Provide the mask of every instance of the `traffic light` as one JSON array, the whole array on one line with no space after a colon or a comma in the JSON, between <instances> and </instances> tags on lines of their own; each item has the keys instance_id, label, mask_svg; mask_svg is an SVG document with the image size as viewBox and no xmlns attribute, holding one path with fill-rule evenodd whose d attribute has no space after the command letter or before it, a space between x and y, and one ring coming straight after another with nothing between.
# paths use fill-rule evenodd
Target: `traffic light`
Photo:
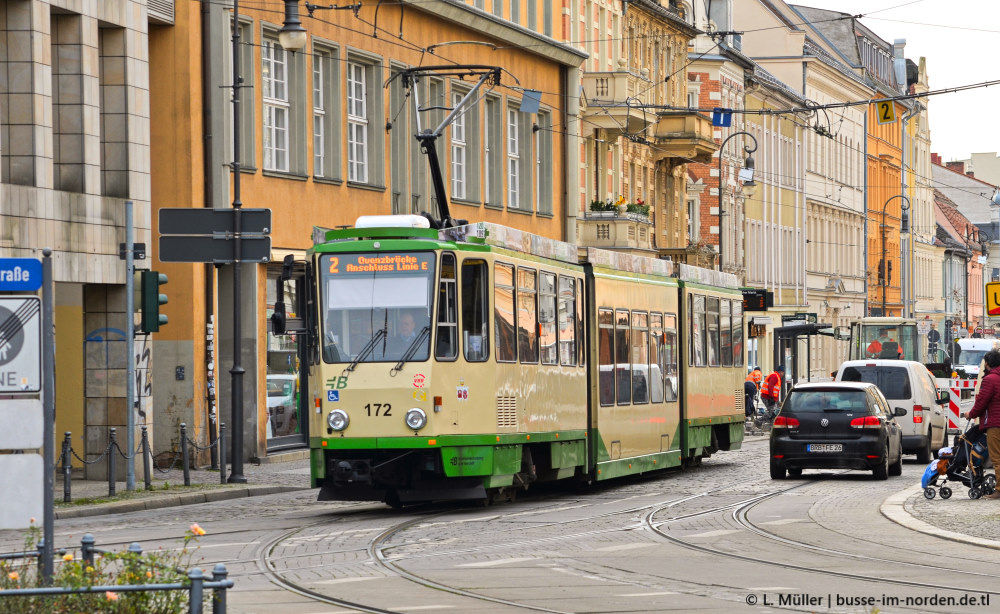
<instances>
[{"instance_id":1,"label":"traffic light","mask_svg":"<svg viewBox=\"0 0 1000 614\"><path fill-rule=\"evenodd\" d=\"M161 325L165 325L168 320L167 315L159 313L159 306L168 303L168 296L159 292L159 287L168 281L167 275L153 271L141 271L140 297L141 320L140 329L142 333L157 332Z\"/></svg>"}]
</instances>

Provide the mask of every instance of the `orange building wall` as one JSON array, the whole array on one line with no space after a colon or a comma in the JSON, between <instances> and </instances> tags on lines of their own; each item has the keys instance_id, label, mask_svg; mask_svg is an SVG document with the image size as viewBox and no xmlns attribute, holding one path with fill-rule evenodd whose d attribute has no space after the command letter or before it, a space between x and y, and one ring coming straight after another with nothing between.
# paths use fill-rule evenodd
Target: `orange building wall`
<instances>
[{"instance_id":1,"label":"orange building wall","mask_svg":"<svg viewBox=\"0 0 1000 614\"><path fill-rule=\"evenodd\" d=\"M875 105L869 105L868 116L868 155L867 159L868 185L868 296L870 308L882 309L884 295L885 315L902 315L901 287L902 272L900 236L903 200L893 197L901 194L902 175L901 118L906 110L896 103L896 123L878 124ZM891 263L891 275L884 289L879 280L879 264L883 254L883 207L885 207L884 251L887 263Z\"/></svg>"}]
</instances>

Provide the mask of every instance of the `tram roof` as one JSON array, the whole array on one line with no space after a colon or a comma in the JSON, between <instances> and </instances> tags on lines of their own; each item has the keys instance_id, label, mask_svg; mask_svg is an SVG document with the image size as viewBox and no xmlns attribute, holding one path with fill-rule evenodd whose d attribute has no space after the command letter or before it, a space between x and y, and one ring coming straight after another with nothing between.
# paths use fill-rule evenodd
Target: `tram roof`
<instances>
[{"instance_id":1,"label":"tram roof","mask_svg":"<svg viewBox=\"0 0 1000 614\"><path fill-rule=\"evenodd\" d=\"M490 246L573 264L590 264L619 271L677 278L684 281L722 287L739 288L739 283L735 275L660 259L590 247L583 248L573 244L490 222L477 222L438 230L432 229L401 226L374 228L348 228L334 230L316 227L312 233L315 247L330 242L365 238L435 240L450 243L464 243Z\"/></svg>"}]
</instances>

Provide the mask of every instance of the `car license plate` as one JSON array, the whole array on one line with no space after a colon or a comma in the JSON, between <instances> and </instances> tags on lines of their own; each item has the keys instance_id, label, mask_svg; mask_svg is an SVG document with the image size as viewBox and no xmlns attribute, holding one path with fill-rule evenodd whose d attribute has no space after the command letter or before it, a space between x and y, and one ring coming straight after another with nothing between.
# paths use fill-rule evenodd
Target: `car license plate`
<instances>
[{"instance_id":1,"label":"car license plate","mask_svg":"<svg viewBox=\"0 0 1000 614\"><path fill-rule=\"evenodd\" d=\"M810 452L840 452L844 449L842 444L808 444L807 449Z\"/></svg>"}]
</instances>

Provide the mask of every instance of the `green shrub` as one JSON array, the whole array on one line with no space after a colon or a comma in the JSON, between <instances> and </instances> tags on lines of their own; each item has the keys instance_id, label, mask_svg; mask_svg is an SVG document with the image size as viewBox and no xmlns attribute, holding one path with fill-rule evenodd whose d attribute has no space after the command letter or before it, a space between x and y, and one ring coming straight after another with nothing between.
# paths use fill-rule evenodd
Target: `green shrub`
<instances>
[{"instance_id":1,"label":"green shrub","mask_svg":"<svg viewBox=\"0 0 1000 614\"><path fill-rule=\"evenodd\" d=\"M21 614L29 612L50 612L55 614L180 614L189 611L189 594L188 590L128 592L111 591L38 596L3 596L3 590L37 588L44 586L35 557L0 561L0 614ZM182 548L167 550L162 548L142 554L126 551L95 555L94 563L89 563L69 552L56 558L52 586L75 589L97 586L180 583L186 586L191 583L186 575L196 549L189 546L205 532L196 523L184 535ZM42 530L33 523L26 533L24 551L35 551ZM206 591L203 611L211 611L212 591Z\"/></svg>"}]
</instances>

